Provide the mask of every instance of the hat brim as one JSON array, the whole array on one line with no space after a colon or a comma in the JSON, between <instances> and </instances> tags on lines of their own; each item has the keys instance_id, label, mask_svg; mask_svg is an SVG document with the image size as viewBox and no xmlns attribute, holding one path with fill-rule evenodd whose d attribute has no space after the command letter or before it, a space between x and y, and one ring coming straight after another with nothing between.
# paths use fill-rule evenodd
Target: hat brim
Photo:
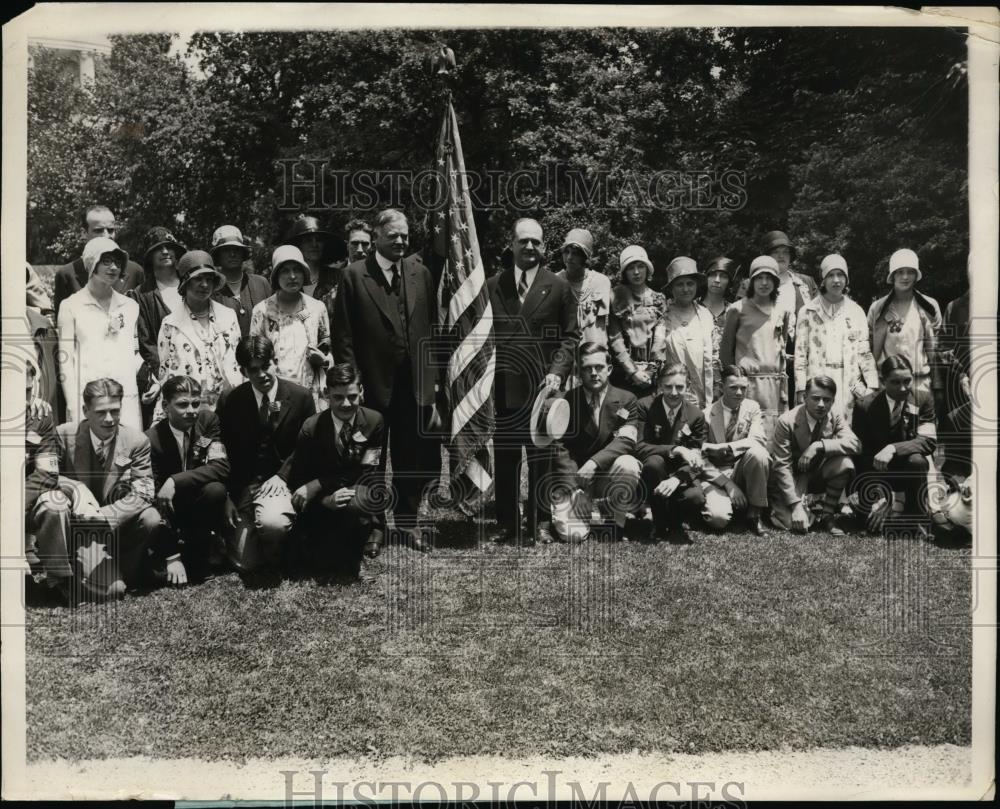
<instances>
[{"instance_id":1,"label":"hat brim","mask_svg":"<svg viewBox=\"0 0 1000 809\"><path fill-rule=\"evenodd\" d=\"M543 388L534 401L529 424L529 432L532 443L539 448L547 447L564 436L568 427L569 415L569 403L557 393L552 392L547 388ZM543 432L539 430L539 418L543 407L551 400L546 418L547 427L553 428Z\"/></svg>"},{"instance_id":2,"label":"hat brim","mask_svg":"<svg viewBox=\"0 0 1000 809\"><path fill-rule=\"evenodd\" d=\"M315 235L321 237L324 241L324 261L337 261L348 257L349 254L346 242L338 236L328 231L322 230L311 230L289 237L285 243L299 247L301 242L306 236Z\"/></svg>"},{"instance_id":3,"label":"hat brim","mask_svg":"<svg viewBox=\"0 0 1000 809\"><path fill-rule=\"evenodd\" d=\"M891 284L893 274L901 270L908 269L913 270L917 275L916 282L920 282L922 279L922 273L919 268L911 267L900 266L890 271L887 279L887 283Z\"/></svg>"},{"instance_id":4,"label":"hat brim","mask_svg":"<svg viewBox=\"0 0 1000 809\"><path fill-rule=\"evenodd\" d=\"M568 247L575 247L582 251L589 261L592 256L592 251L585 246L575 241L566 241L560 248L561 251Z\"/></svg>"},{"instance_id":5,"label":"hat brim","mask_svg":"<svg viewBox=\"0 0 1000 809\"><path fill-rule=\"evenodd\" d=\"M211 248L210 253L214 259L217 252L225 248L230 247L236 248L242 250L246 256L250 256L252 253L251 248L245 244L234 242L225 242Z\"/></svg>"},{"instance_id":6,"label":"hat brim","mask_svg":"<svg viewBox=\"0 0 1000 809\"><path fill-rule=\"evenodd\" d=\"M226 281L225 275L215 268L199 267L188 273L178 285L178 293L182 294L191 280L196 277L203 275L210 274L214 275L215 281L215 289L219 289Z\"/></svg>"},{"instance_id":7,"label":"hat brim","mask_svg":"<svg viewBox=\"0 0 1000 809\"><path fill-rule=\"evenodd\" d=\"M693 272L686 272L676 276L665 284L662 291L669 291L675 282L688 278L694 279L699 286L704 285L708 279L700 272L695 271Z\"/></svg>"},{"instance_id":8,"label":"hat brim","mask_svg":"<svg viewBox=\"0 0 1000 809\"><path fill-rule=\"evenodd\" d=\"M167 245L173 248L181 255L188 251L186 247L181 242L167 240L163 240L147 248L142 255L144 263L152 252L165 245Z\"/></svg>"}]
</instances>

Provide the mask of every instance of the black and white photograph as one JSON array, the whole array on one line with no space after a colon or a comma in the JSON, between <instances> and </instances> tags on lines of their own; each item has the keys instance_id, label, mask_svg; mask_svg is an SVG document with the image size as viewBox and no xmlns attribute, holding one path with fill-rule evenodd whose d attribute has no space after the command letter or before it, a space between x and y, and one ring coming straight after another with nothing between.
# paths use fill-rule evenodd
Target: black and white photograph
<instances>
[{"instance_id":1,"label":"black and white photograph","mask_svg":"<svg viewBox=\"0 0 1000 809\"><path fill-rule=\"evenodd\" d=\"M201 805L433 802L728 803L765 799L995 799L995 750L999 15L996 8L362 4L40 3L4 22L2 254L2 541L3 799L169 800Z\"/></svg>"}]
</instances>

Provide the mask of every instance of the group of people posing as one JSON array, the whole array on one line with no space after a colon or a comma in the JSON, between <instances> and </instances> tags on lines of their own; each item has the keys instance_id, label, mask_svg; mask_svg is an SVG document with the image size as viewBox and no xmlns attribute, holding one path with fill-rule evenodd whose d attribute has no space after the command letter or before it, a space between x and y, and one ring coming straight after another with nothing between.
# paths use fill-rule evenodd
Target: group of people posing
<instances>
[{"instance_id":1,"label":"group of people posing","mask_svg":"<svg viewBox=\"0 0 1000 809\"><path fill-rule=\"evenodd\" d=\"M248 266L250 250L236 226L218 227L209 251L189 250L163 227L146 234L141 268L117 245L114 214L96 205L86 211L83 255L57 272L51 307L28 268L28 320L38 351L28 375L26 555L34 579L67 601L117 595L150 581L198 581L227 563L252 578L275 581L294 549L319 576L354 576L385 542L390 514L400 543L428 552L435 542L420 503L440 478L447 363L440 360L435 273L410 249L407 217L392 208L349 224L343 240L306 216L296 221L289 242L273 250L268 279ZM682 541L693 522L719 530L738 517L757 535L772 526L804 532L815 522L831 534L843 533L851 510L873 530L901 524L927 536L930 521L969 530L969 442L957 441L943 469L935 467L938 413L946 411L950 436L969 435L968 356L956 341L940 346L943 318L936 302L916 289L921 277L917 254L900 249L889 258L888 293L865 312L848 296L849 270L843 256L829 255L819 265L820 282L790 269L795 251L784 233L770 232L737 292L739 267L722 256L700 271L693 259L677 257L658 275L641 245L622 250L616 279L590 268L595 243L587 230L572 229L561 243L562 270L546 269L542 227L524 218L513 225L507 265L487 280L495 342L494 541L530 544L583 539L603 525L618 540L640 532ZM927 499L927 482L942 474L956 497L932 508ZM520 495L522 455L527 461L528 496L522 525ZM945 316L963 317L960 298Z\"/></svg>"}]
</instances>

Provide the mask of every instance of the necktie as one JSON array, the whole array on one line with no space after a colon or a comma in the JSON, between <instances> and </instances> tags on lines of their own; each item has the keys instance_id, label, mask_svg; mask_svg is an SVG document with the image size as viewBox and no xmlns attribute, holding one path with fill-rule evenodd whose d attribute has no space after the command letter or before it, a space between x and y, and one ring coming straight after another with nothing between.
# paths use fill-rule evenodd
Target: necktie
<instances>
[{"instance_id":1,"label":"necktie","mask_svg":"<svg viewBox=\"0 0 1000 809\"><path fill-rule=\"evenodd\" d=\"M732 443L735 439L737 420L737 411L732 409L727 409L729 416L729 421L725 430L725 437L726 443Z\"/></svg>"},{"instance_id":2,"label":"necktie","mask_svg":"<svg viewBox=\"0 0 1000 809\"><path fill-rule=\"evenodd\" d=\"M346 456L348 454L351 425L348 423L344 423L341 427L338 438L339 450L342 456Z\"/></svg>"},{"instance_id":3,"label":"necktie","mask_svg":"<svg viewBox=\"0 0 1000 809\"><path fill-rule=\"evenodd\" d=\"M106 465L108 454L108 441L101 440L96 452L99 463L102 468Z\"/></svg>"},{"instance_id":4,"label":"necktie","mask_svg":"<svg viewBox=\"0 0 1000 809\"><path fill-rule=\"evenodd\" d=\"M591 420L594 426L599 429L600 425L600 412L601 406L600 401L600 397L596 395L593 395L590 400Z\"/></svg>"},{"instance_id":5,"label":"necktie","mask_svg":"<svg viewBox=\"0 0 1000 809\"><path fill-rule=\"evenodd\" d=\"M190 435L186 430L182 437L182 471L186 471L187 467L190 444Z\"/></svg>"},{"instance_id":6,"label":"necktie","mask_svg":"<svg viewBox=\"0 0 1000 809\"><path fill-rule=\"evenodd\" d=\"M816 421L816 423L812 431L811 438L811 442L819 441L822 435L823 421L822 419Z\"/></svg>"},{"instance_id":7,"label":"necktie","mask_svg":"<svg viewBox=\"0 0 1000 809\"><path fill-rule=\"evenodd\" d=\"M523 302L528 290L525 270L521 270L517 286L517 293L520 301Z\"/></svg>"},{"instance_id":8,"label":"necktie","mask_svg":"<svg viewBox=\"0 0 1000 809\"><path fill-rule=\"evenodd\" d=\"M393 263L391 268L392 274L392 278L390 286L392 293L398 295L399 291L399 283L400 277L398 265Z\"/></svg>"},{"instance_id":9,"label":"necktie","mask_svg":"<svg viewBox=\"0 0 1000 809\"><path fill-rule=\"evenodd\" d=\"M901 417L901 413L903 402L894 402L890 420L890 425L893 429L898 425Z\"/></svg>"},{"instance_id":10,"label":"necktie","mask_svg":"<svg viewBox=\"0 0 1000 809\"><path fill-rule=\"evenodd\" d=\"M269 398L266 393L262 395L259 411L259 420L262 426L267 423L269 414Z\"/></svg>"}]
</instances>

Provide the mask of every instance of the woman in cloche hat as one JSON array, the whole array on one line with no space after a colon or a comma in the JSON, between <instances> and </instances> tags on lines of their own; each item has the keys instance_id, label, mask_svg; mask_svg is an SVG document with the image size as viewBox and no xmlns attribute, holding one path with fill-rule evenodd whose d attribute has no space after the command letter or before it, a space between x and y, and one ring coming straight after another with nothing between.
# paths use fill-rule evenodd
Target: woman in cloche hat
<instances>
[{"instance_id":1,"label":"woman in cloche hat","mask_svg":"<svg viewBox=\"0 0 1000 809\"><path fill-rule=\"evenodd\" d=\"M737 365L747 373L749 380L746 398L756 401L761 407L764 429L770 441L777 418L788 409L788 377L785 359L785 348L787 340L794 328L794 317L787 308L777 305L779 277L778 263L771 256L759 256L750 264L748 296L735 301L728 311L720 347L720 359L722 366Z\"/></svg>"},{"instance_id":2,"label":"woman in cloche hat","mask_svg":"<svg viewBox=\"0 0 1000 809\"><path fill-rule=\"evenodd\" d=\"M638 245L629 245L621 252L619 262L620 267L619 284L614 287L608 324L609 345L615 361L612 382L615 386L626 389L640 397L653 392L658 366L652 353L654 329L666 310L666 300L663 294L649 288L648 283L654 270L645 249Z\"/></svg>"},{"instance_id":3,"label":"woman in cloche hat","mask_svg":"<svg viewBox=\"0 0 1000 809\"><path fill-rule=\"evenodd\" d=\"M204 251L196 250L185 253L178 262L179 290L183 304L164 319L158 341L161 381L178 374L190 376L200 384L203 407L213 409L221 394L242 382L242 376L234 353L241 336L237 315L232 306L211 299L213 295L225 282L225 276L215 267L211 255ZM158 402L153 422L163 416L162 402Z\"/></svg>"},{"instance_id":4,"label":"woman in cloche hat","mask_svg":"<svg viewBox=\"0 0 1000 809\"><path fill-rule=\"evenodd\" d=\"M794 358L796 403L803 402L807 380L815 376L823 375L831 377L837 384L835 405L850 423L855 401L880 385L870 346L867 320L861 307L848 296L848 265L840 254L830 254L820 264L820 294L803 305L798 314Z\"/></svg>"},{"instance_id":5,"label":"woman in cloche hat","mask_svg":"<svg viewBox=\"0 0 1000 809\"><path fill-rule=\"evenodd\" d=\"M274 344L277 375L311 390L318 412L329 407L325 397L325 369L333 363L330 354L331 335L327 308L322 302L302 292L310 270L299 248L291 244L276 247L272 255L271 283L274 294L254 307L251 319L250 336L263 335Z\"/></svg>"},{"instance_id":6,"label":"woman in cloche hat","mask_svg":"<svg viewBox=\"0 0 1000 809\"><path fill-rule=\"evenodd\" d=\"M711 261L705 271L706 283L705 293L701 301L713 316L713 350L718 357L726 314L731 304L733 284L740 269L736 262L727 257L721 256ZM713 401L722 395L721 360L714 378Z\"/></svg>"},{"instance_id":7,"label":"woman in cloche hat","mask_svg":"<svg viewBox=\"0 0 1000 809\"><path fill-rule=\"evenodd\" d=\"M935 399L940 401L943 388L943 370L938 360L937 336L942 324L941 310L935 299L917 291L916 286L922 278L917 254L911 249L898 249L889 259L887 282L892 287L888 295L873 302L868 311L868 322L872 337L872 349L876 364L880 366L886 357L894 355L904 356L912 365L914 379L914 389L935 394Z\"/></svg>"},{"instance_id":8,"label":"woman in cloche hat","mask_svg":"<svg viewBox=\"0 0 1000 809\"><path fill-rule=\"evenodd\" d=\"M688 396L693 398L701 409L712 403L714 392L714 380L719 371L718 353L713 340L714 320L708 309L697 301L705 286L705 277L697 271L696 262L688 256L674 258L667 268L667 280L663 291L669 296L665 313L657 325L654 340L654 357L664 366L678 364L684 365L688 371Z\"/></svg>"}]
</instances>

